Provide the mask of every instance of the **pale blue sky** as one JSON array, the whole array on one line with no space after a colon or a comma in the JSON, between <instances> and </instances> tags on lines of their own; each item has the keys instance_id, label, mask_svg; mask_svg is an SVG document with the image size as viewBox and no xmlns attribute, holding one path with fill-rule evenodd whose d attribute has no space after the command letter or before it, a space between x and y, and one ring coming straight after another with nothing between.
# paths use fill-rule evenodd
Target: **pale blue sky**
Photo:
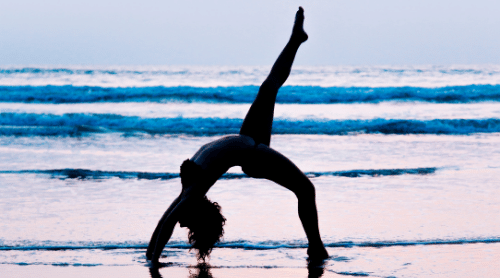
<instances>
[{"instance_id":1,"label":"pale blue sky","mask_svg":"<svg viewBox=\"0 0 500 278\"><path fill-rule=\"evenodd\" d=\"M301 49L296 61L299 65L401 65L500 64L500 0L346 0L342 1L330 0L301 1L291 0L259 0L245 1L223 0L216 1L198 0L167 1L147 0L137 1L119 0L23 0L9 1L5 0L0 3L0 65L257 65L271 65L289 37L296 9L300 5L304 6L306 18L305 28L311 38Z\"/></svg>"}]
</instances>

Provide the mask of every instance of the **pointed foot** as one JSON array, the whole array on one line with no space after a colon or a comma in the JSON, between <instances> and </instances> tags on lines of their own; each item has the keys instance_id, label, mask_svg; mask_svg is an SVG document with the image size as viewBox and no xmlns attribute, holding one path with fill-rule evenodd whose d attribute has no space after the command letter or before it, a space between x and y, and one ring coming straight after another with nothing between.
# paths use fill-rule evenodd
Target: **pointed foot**
<instances>
[{"instance_id":1,"label":"pointed foot","mask_svg":"<svg viewBox=\"0 0 500 278\"><path fill-rule=\"evenodd\" d=\"M292 33L292 39L299 41L301 43L307 40L308 36L306 32L305 32L303 28L304 18L304 11L302 7L299 7L299 8L296 14L295 21Z\"/></svg>"}]
</instances>

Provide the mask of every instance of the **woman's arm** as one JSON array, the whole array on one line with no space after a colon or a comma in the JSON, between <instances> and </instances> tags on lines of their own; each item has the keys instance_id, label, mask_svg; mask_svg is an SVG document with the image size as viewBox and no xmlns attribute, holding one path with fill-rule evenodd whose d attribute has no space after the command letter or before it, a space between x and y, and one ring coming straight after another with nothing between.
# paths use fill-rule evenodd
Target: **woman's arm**
<instances>
[{"instance_id":1,"label":"woman's arm","mask_svg":"<svg viewBox=\"0 0 500 278\"><path fill-rule=\"evenodd\" d=\"M178 206L181 200L181 195L175 199L170 206L166 211L160 220L151 238L150 242L148 246L146 255L147 259L153 262L158 262L158 259L164 247L170 238L174 228L178 220L176 218L175 222L173 212Z\"/></svg>"},{"instance_id":2,"label":"woman's arm","mask_svg":"<svg viewBox=\"0 0 500 278\"><path fill-rule=\"evenodd\" d=\"M198 198L203 197L207 191L203 191L202 187L194 185L186 189L183 189L181 194L175 199L160 220L153 234L146 253L147 259L156 264L165 246L169 240L177 223L181 217L183 210Z\"/></svg>"},{"instance_id":3,"label":"woman's arm","mask_svg":"<svg viewBox=\"0 0 500 278\"><path fill-rule=\"evenodd\" d=\"M264 178L273 181L290 190L295 194L298 200L298 214L309 242L308 254L310 259L324 259L328 258L328 254L324 246L319 233L317 209L315 199L315 190L314 186L301 170L292 162L282 154L263 144L259 144L255 149L250 156L248 160L242 167L243 171L250 176L256 178Z\"/></svg>"}]
</instances>

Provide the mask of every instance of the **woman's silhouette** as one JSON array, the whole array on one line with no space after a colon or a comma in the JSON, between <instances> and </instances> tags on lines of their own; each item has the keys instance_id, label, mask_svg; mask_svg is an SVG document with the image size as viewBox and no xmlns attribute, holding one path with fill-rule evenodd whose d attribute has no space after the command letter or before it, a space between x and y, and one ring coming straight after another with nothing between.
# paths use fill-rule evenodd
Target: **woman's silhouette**
<instances>
[{"instance_id":1,"label":"woman's silhouette","mask_svg":"<svg viewBox=\"0 0 500 278\"><path fill-rule=\"evenodd\" d=\"M320 237L314 187L310 181L289 159L270 147L271 133L275 101L278 90L289 76L292 64L299 46L309 38L303 29L304 14L301 6L296 15L291 37L273 66L269 75L262 84L255 100L251 106L243 122L239 135L229 135L202 146L191 159L184 161L181 167L182 192L173 202L160 220L153 234L147 250L147 259L154 263L158 262L161 252L171 236L177 222L190 229L189 240L193 248L198 249L198 259L205 259L223 234L225 219L220 213L220 208L217 203L213 203L207 199L205 195L214 183L230 168L234 166L241 166L243 171L251 177L271 180L292 191L298 197L298 213L309 242L308 254L310 259L315 260L327 259L328 255Z\"/></svg>"}]
</instances>

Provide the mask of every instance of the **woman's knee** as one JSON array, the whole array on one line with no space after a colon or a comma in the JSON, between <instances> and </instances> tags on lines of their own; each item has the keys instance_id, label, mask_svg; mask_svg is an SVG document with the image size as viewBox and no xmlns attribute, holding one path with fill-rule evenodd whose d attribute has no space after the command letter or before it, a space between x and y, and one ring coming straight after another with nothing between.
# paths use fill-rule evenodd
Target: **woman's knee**
<instances>
[{"instance_id":1,"label":"woman's knee","mask_svg":"<svg viewBox=\"0 0 500 278\"><path fill-rule=\"evenodd\" d=\"M272 78L267 78L262 84L260 87L259 91L261 91L272 92L277 93L277 92L281 86L281 84Z\"/></svg>"},{"instance_id":2,"label":"woman's knee","mask_svg":"<svg viewBox=\"0 0 500 278\"><path fill-rule=\"evenodd\" d=\"M308 180L309 181L305 182L299 187L298 188L295 193L297 197L300 201L302 199L309 200L314 200L315 198L315 188L313 184Z\"/></svg>"}]
</instances>

